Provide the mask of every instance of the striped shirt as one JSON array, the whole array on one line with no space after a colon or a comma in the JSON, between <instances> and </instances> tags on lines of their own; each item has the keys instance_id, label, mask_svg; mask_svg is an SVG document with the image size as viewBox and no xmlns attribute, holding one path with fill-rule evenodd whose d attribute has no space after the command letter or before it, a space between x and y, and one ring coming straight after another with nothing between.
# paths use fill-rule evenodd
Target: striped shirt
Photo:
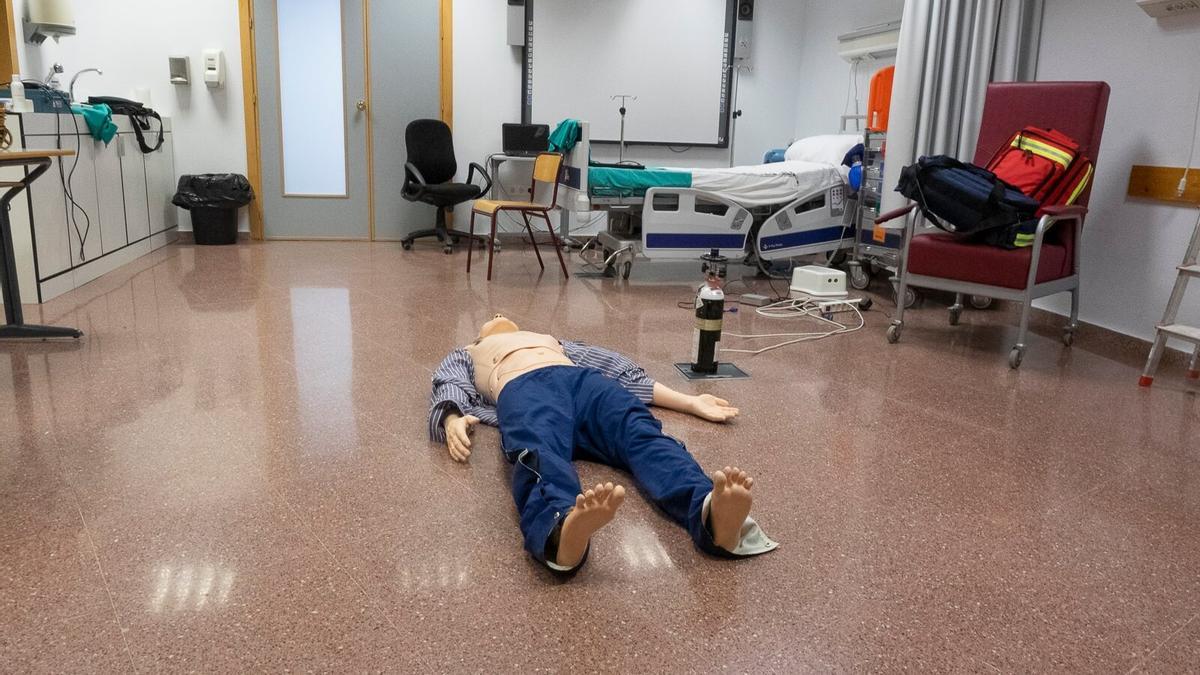
<instances>
[{"instance_id":1,"label":"striped shirt","mask_svg":"<svg viewBox=\"0 0 1200 675\"><path fill-rule=\"evenodd\" d=\"M451 413L476 416L483 424L498 426L495 404L476 390L472 359L464 348L458 348L451 352L433 373L431 405L429 416L429 434L432 441L445 442L444 419ZM648 406L653 398L654 382L643 369L621 354L595 346L565 340L560 342L566 356L577 366L593 368L614 379Z\"/></svg>"}]
</instances>

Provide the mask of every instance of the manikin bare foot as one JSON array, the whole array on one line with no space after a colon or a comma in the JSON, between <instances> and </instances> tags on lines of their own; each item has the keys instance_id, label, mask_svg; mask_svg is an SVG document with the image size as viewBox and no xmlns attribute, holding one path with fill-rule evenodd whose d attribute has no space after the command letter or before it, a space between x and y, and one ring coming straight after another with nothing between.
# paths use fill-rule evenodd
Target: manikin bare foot
<instances>
[{"instance_id":1,"label":"manikin bare foot","mask_svg":"<svg viewBox=\"0 0 1200 675\"><path fill-rule=\"evenodd\" d=\"M716 471L713 476L714 487L710 507L710 520L714 542L718 547L731 552L736 549L740 540L741 529L750 511L752 503L751 488L754 480L746 472L734 467L725 467L723 471Z\"/></svg>"},{"instance_id":2,"label":"manikin bare foot","mask_svg":"<svg viewBox=\"0 0 1200 675\"><path fill-rule=\"evenodd\" d=\"M624 500L625 487L610 483L599 484L577 496L575 506L564 520L559 537L556 564L565 567L574 567L579 564L587 550L590 539L599 529L611 521Z\"/></svg>"}]
</instances>

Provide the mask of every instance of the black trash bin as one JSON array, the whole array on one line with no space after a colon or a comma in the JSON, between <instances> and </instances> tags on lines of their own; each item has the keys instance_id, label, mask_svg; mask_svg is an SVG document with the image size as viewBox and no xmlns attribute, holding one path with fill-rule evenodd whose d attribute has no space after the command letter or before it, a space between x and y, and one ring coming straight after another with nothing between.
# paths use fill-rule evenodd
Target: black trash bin
<instances>
[{"instance_id":1,"label":"black trash bin","mask_svg":"<svg viewBox=\"0 0 1200 675\"><path fill-rule=\"evenodd\" d=\"M172 203L191 212L194 240L197 245L227 245L237 243L237 210L254 199L252 190L246 177L239 174L202 174L181 176Z\"/></svg>"}]
</instances>

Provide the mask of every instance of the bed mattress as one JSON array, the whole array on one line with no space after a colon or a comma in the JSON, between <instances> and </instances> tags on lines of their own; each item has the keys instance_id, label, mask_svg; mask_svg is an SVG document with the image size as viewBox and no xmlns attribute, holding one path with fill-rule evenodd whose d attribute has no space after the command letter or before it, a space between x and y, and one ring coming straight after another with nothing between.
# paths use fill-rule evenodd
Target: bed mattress
<instances>
[{"instance_id":1,"label":"bed mattress","mask_svg":"<svg viewBox=\"0 0 1200 675\"><path fill-rule=\"evenodd\" d=\"M717 193L747 207L781 204L830 186L845 183L847 172L845 167L828 164L800 161L786 161L768 164L712 169L691 169L692 188Z\"/></svg>"},{"instance_id":2,"label":"bed mattress","mask_svg":"<svg viewBox=\"0 0 1200 675\"><path fill-rule=\"evenodd\" d=\"M719 194L747 207L781 204L826 187L843 183L846 179L846 167L801 161L787 161L770 164L710 169L692 169L658 168L634 169L603 167L589 168L588 181L590 194L594 197L641 197L651 187L670 187L691 188Z\"/></svg>"}]
</instances>

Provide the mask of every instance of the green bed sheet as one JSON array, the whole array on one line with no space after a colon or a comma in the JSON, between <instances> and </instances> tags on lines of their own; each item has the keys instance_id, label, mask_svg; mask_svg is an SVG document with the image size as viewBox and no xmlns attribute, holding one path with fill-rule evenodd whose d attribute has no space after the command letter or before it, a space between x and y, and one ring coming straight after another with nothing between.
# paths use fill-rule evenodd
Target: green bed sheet
<instances>
[{"instance_id":1,"label":"green bed sheet","mask_svg":"<svg viewBox=\"0 0 1200 675\"><path fill-rule=\"evenodd\" d=\"M658 187L691 188L691 172L661 168L631 169L606 167L590 167L588 175L589 193L595 197L641 197L649 188Z\"/></svg>"}]
</instances>

